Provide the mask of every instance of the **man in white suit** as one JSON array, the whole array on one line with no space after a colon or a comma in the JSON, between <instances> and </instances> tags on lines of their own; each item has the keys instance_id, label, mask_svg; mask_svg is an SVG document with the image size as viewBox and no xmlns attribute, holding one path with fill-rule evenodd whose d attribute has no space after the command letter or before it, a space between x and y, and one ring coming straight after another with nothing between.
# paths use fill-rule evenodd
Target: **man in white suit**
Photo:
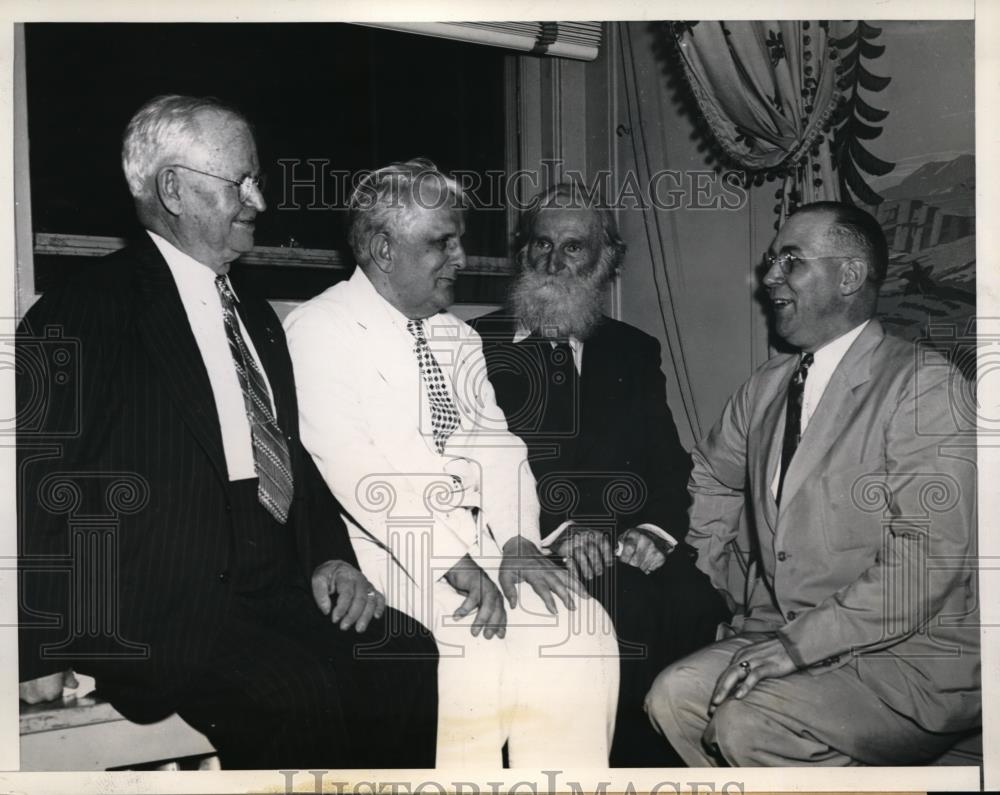
<instances>
[{"instance_id":1,"label":"man in white suit","mask_svg":"<svg viewBox=\"0 0 1000 795\"><path fill-rule=\"evenodd\" d=\"M981 722L981 704L976 583L976 480L974 420L961 402L963 377L939 355L886 335L874 315L879 287L886 274L888 251L882 230L869 214L848 204L824 202L804 206L783 225L768 251L765 277L777 334L800 353L771 357L730 399L719 422L694 452L689 542L699 551L698 563L724 591L730 550L745 503L751 512L757 574L746 610L719 642L668 667L646 697L650 718L689 765L914 764L934 759Z\"/></svg>"},{"instance_id":2,"label":"man in white suit","mask_svg":"<svg viewBox=\"0 0 1000 795\"><path fill-rule=\"evenodd\" d=\"M453 302L454 281L466 262L463 249L464 213L460 189L427 160L385 166L362 181L350 200L349 237L359 267L351 277L291 313L285 325L296 377L304 445L342 505L361 568L392 606L426 623L438 640L440 701L437 766L499 766L505 742L511 766L606 766L618 687L617 645L609 617L563 570L541 554L535 486L523 443L510 432L496 403L476 332L445 309Z\"/></svg>"}]
</instances>

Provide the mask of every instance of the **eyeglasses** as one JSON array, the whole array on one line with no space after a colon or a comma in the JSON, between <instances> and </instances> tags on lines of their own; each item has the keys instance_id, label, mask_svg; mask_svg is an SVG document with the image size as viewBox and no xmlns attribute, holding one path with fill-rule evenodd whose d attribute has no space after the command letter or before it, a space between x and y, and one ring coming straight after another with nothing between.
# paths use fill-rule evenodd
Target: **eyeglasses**
<instances>
[{"instance_id":1,"label":"eyeglasses","mask_svg":"<svg viewBox=\"0 0 1000 795\"><path fill-rule=\"evenodd\" d=\"M262 174L255 176L248 174L236 180L201 170L182 164L171 164L166 167L181 168L226 182L237 187L239 201L244 204L249 202L255 190L262 194L266 186L266 176Z\"/></svg>"},{"instance_id":2,"label":"eyeglasses","mask_svg":"<svg viewBox=\"0 0 1000 795\"><path fill-rule=\"evenodd\" d=\"M793 270L802 262L812 261L831 260L835 259L846 260L852 258L847 256L832 256L804 257L792 254L786 252L781 254L775 255L768 253L763 254L763 262L767 265L768 271L776 265L786 277Z\"/></svg>"}]
</instances>

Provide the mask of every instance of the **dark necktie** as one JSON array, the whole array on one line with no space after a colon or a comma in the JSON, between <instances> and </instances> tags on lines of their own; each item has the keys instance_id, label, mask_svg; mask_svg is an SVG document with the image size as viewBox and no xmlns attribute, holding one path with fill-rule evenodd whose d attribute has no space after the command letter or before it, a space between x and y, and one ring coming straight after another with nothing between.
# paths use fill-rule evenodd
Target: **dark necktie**
<instances>
[{"instance_id":1,"label":"dark necktie","mask_svg":"<svg viewBox=\"0 0 1000 795\"><path fill-rule=\"evenodd\" d=\"M801 416L804 392L804 387L809 368L813 362L813 353L804 353L789 385L787 398L784 433L782 448L781 465L776 498L776 502L780 505L783 485L787 470L795 453L801 437Z\"/></svg>"},{"instance_id":2,"label":"dark necktie","mask_svg":"<svg viewBox=\"0 0 1000 795\"><path fill-rule=\"evenodd\" d=\"M407 329L415 339L414 353L417 357L420 371L430 404L432 432L436 449L439 454L443 454L448 439L459 426L459 415L451 396L449 385L442 372L437 361L429 347L425 334L422 320L410 319L407 324Z\"/></svg>"},{"instance_id":3,"label":"dark necktie","mask_svg":"<svg viewBox=\"0 0 1000 795\"><path fill-rule=\"evenodd\" d=\"M544 344L549 354L549 379L544 397L550 415L554 412L557 416L549 418L545 427L574 429L578 428L576 413L578 405L577 385L578 381L572 347L564 338L552 344L553 340L545 340Z\"/></svg>"},{"instance_id":4,"label":"dark necktie","mask_svg":"<svg viewBox=\"0 0 1000 795\"><path fill-rule=\"evenodd\" d=\"M258 478L258 500L280 524L286 523L293 493L293 481L287 444L273 414L265 380L242 335L235 309L235 297L225 277L220 275L216 280L216 286L220 295L227 338L242 391L251 432L255 468Z\"/></svg>"}]
</instances>

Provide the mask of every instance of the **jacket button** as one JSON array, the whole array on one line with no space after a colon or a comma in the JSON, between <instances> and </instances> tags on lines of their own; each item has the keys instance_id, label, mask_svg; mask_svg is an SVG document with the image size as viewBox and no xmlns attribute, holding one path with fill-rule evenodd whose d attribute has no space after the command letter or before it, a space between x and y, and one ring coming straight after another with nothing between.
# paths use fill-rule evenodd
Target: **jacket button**
<instances>
[{"instance_id":1,"label":"jacket button","mask_svg":"<svg viewBox=\"0 0 1000 795\"><path fill-rule=\"evenodd\" d=\"M777 560L781 562L784 562L787 558L787 554L783 551L779 551L777 554Z\"/></svg>"},{"instance_id":2,"label":"jacket button","mask_svg":"<svg viewBox=\"0 0 1000 795\"><path fill-rule=\"evenodd\" d=\"M225 503L225 510L228 514L232 512L232 506L230 502Z\"/></svg>"},{"instance_id":3,"label":"jacket button","mask_svg":"<svg viewBox=\"0 0 1000 795\"><path fill-rule=\"evenodd\" d=\"M787 619L790 621L794 620L798 614L794 611L788 611L787 615Z\"/></svg>"},{"instance_id":4,"label":"jacket button","mask_svg":"<svg viewBox=\"0 0 1000 795\"><path fill-rule=\"evenodd\" d=\"M230 575L228 569L218 573L217 576L218 580L222 583L228 582Z\"/></svg>"}]
</instances>

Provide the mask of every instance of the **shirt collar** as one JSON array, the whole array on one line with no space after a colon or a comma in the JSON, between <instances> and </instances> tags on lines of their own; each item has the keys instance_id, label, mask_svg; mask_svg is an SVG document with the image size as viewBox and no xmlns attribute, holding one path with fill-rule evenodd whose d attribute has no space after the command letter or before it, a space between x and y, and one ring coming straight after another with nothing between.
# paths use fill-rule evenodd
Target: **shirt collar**
<instances>
[{"instance_id":1,"label":"shirt collar","mask_svg":"<svg viewBox=\"0 0 1000 795\"><path fill-rule=\"evenodd\" d=\"M146 231L164 258L177 284L189 285L199 290L205 290L210 287L212 291L216 290L215 283L217 275L213 269L195 259L175 246L157 233L147 229ZM228 275L223 277L228 282Z\"/></svg>"},{"instance_id":2,"label":"shirt collar","mask_svg":"<svg viewBox=\"0 0 1000 795\"><path fill-rule=\"evenodd\" d=\"M349 280L355 284L366 300L382 308L388 321L394 326L408 332L407 325L411 319L400 311L379 293L370 279L359 266L358 266ZM422 319L426 323L431 321L431 317Z\"/></svg>"},{"instance_id":3,"label":"shirt collar","mask_svg":"<svg viewBox=\"0 0 1000 795\"><path fill-rule=\"evenodd\" d=\"M520 343L532 335L532 331L525 326L519 319L516 328L514 332L513 343ZM574 336L569 336L568 341L572 347L581 346L581 341ZM542 336L541 339L548 339L553 345L559 341L555 338L550 338Z\"/></svg>"},{"instance_id":4,"label":"shirt collar","mask_svg":"<svg viewBox=\"0 0 1000 795\"><path fill-rule=\"evenodd\" d=\"M831 369L835 368L851 346L870 321L870 318L849 331L826 344L814 352L814 362L825 366L829 365Z\"/></svg>"}]
</instances>

